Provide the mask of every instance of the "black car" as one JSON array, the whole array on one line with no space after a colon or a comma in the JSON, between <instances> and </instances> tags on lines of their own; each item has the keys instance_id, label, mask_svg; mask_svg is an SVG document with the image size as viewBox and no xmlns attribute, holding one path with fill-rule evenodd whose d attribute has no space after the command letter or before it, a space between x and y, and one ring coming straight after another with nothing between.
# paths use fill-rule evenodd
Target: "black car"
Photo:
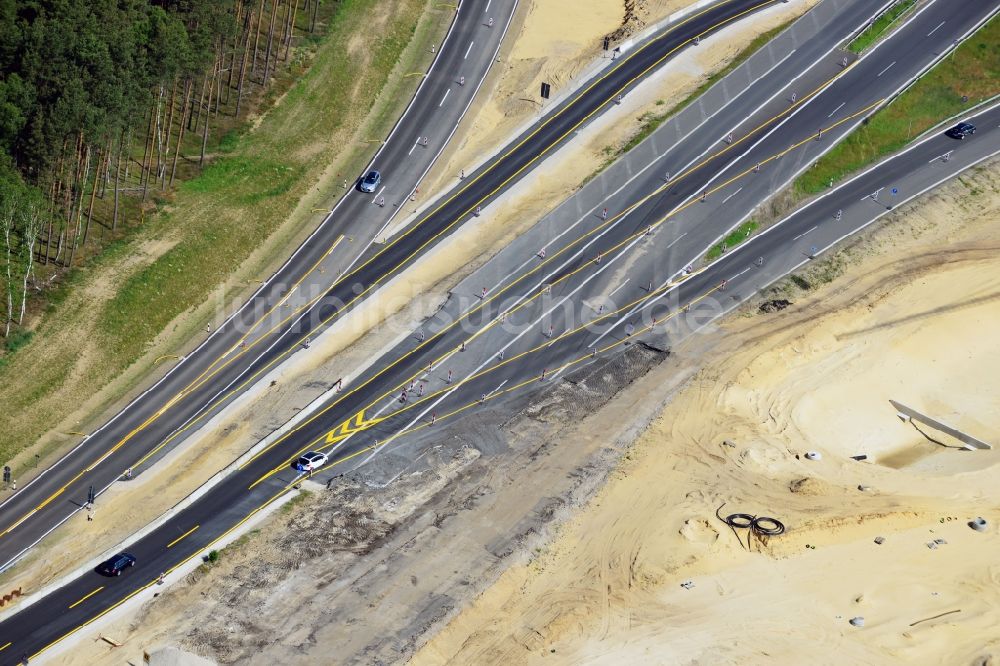
<instances>
[{"instance_id":1,"label":"black car","mask_svg":"<svg viewBox=\"0 0 1000 666\"><path fill-rule=\"evenodd\" d=\"M976 130L975 126L967 122L963 122L946 131L946 135L955 139L964 140L965 138L974 134Z\"/></svg>"},{"instance_id":2,"label":"black car","mask_svg":"<svg viewBox=\"0 0 1000 666\"><path fill-rule=\"evenodd\" d=\"M116 555L99 565L97 568L98 573L108 576L120 576L123 570L127 568L135 565L136 561L135 557L128 553L123 552Z\"/></svg>"}]
</instances>

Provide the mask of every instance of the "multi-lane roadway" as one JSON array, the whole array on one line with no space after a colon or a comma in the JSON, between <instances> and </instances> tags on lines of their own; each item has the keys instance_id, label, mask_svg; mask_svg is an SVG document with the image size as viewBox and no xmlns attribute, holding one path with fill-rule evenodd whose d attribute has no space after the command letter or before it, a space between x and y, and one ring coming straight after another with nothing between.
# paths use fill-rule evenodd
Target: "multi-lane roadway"
<instances>
[{"instance_id":1,"label":"multi-lane roadway","mask_svg":"<svg viewBox=\"0 0 1000 666\"><path fill-rule=\"evenodd\" d=\"M469 218L472 211L524 175L543 156L568 139L573 130L610 105L671 54L744 15L777 2L742 2L734 0L706 9L642 44L558 107L525 136L469 177L454 193L395 240L359 256L346 255L348 263L324 272L317 269L333 259L345 241L335 221L359 205L370 211L373 203L352 191L314 235L252 301L173 372L103 428L93 434L66 459L6 501L0 513L5 523L0 529L0 552L9 561L79 509L88 487L104 488L129 468L140 468L154 453L200 417L223 404L219 399L240 390L295 349L299 341L336 316L349 302L367 294ZM408 136L400 145L388 140L381 158L393 165L407 161L386 152L391 148L411 157L436 139L428 124L441 123L440 109L482 78L509 17L513 3L493 2L490 18L478 7L460 7L455 24L430 75L450 62L450 69L433 85L429 77L393 136ZM178 532L173 524L156 531L133 548L143 564L135 573L169 569L220 535L220 527L236 525L261 504L260 499L283 482L276 479L247 491L247 487L286 455L277 449L253 461L247 469L204 498L197 510L212 518L212 528L196 524ZM0 640L0 651L31 653L133 594L137 586L134 575L129 585L99 585L66 604L66 611L47 622L39 622L38 612L51 611L77 591L75 582L4 622L7 641ZM288 316L282 310L306 281L345 271L329 292L295 307ZM373 194L391 203L406 200L409 186ZM403 173L383 168L388 183L402 183ZM430 99L431 112L419 110L418 101ZM466 62L474 52L479 66ZM423 172L417 167L410 174L418 179ZM434 103L434 85L442 97ZM465 109L459 104L454 121ZM468 71L463 85L457 77Z\"/></svg>"}]
</instances>

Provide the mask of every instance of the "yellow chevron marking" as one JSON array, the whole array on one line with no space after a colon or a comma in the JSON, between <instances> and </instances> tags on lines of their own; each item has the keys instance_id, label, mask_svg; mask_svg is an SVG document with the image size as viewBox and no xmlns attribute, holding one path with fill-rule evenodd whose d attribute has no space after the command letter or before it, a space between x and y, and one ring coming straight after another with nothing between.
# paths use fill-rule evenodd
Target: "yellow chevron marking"
<instances>
[{"instance_id":1,"label":"yellow chevron marking","mask_svg":"<svg viewBox=\"0 0 1000 666\"><path fill-rule=\"evenodd\" d=\"M334 444L356 433L367 429L380 422L385 419L379 418L368 420L365 419L365 411L362 409L353 417L346 420L341 425L327 433L326 440L327 444Z\"/></svg>"}]
</instances>

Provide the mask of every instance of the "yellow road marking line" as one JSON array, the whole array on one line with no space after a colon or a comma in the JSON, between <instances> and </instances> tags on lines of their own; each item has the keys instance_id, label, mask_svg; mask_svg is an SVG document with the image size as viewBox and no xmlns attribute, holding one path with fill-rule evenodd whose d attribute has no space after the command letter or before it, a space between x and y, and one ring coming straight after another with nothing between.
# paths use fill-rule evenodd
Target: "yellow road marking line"
<instances>
[{"instance_id":1,"label":"yellow road marking line","mask_svg":"<svg viewBox=\"0 0 1000 666\"><path fill-rule=\"evenodd\" d=\"M0 651L2 651L6 649L12 645L12 642L8 642L1 647L0 646Z\"/></svg>"},{"instance_id":2,"label":"yellow road marking line","mask_svg":"<svg viewBox=\"0 0 1000 666\"><path fill-rule=\"evenodd\" d=\"M72 609L85 601L105 588L104 586L100 586L80 599L69 606L68 608Z\"/></svg>"},{"instance_id":3,"label":"yellow road marking line","mask_svg":"<svg viewBox=\"0 0 1000 666\"><path fill-rule=\"evenodd\" d=\"M563 334L554 340L547 341L535 347L496 364L462 380L457 386L443 388L429 394L421 399L398 410L391 415L393 417L398 415L449 391L460 387L468 382L481 377L524 357L529 354L536 352L557 342L561 341L601 319L615 315L643 300L648 300L671 289L677 285L704 271L704 268L696 272L675 281L637 299L619 309ZM352 458L361 453L373 450L377 445L372 445L331 464L331 466ZM718 286L689 302L686 307L696 304L718 289ZM684 310L680 308L656 323L665 323ZM531 378L521 383L507 389L502 394L537 380L539 378ZM258 483L283 468L277 467L260 479ZM312 442L304 448L311 448L321 440L322 436ZM585 360L592 357L589 354L582 356L573 363ZM556 368L557 373L569 365L565 364ZM465 409L479 403L469 403ZM389 438L388 442L395 438L398 434ZM604 350L611 349L614 345L604 348ZM391 417L386 417L379 420L385 420ZM320 451L328 447L320 447ZM339 437L334 441L340 441ZM495 395L488 398L492 399Z\"/></svg>"},{"instance_id":4,"label":"yellow road marking line","mask_svg":"<svg viewBox=\"0 0 1000 666\"><path fill-rule=\"evenodd\" d=\"M261 476L248 486L248 490L251 490L259 484L286 467L287 463L312 446L312 444L321 442L325 436L327 444L333 444L339 442L356 433L367 429L385 420L385 418L376 418L369 420L364 419L365 410L361 409L354 417L349 418L316 440L290 459L275 467Z\"/></svg>"},{"instance_id":5,"label":"yellow road marking line","mask_svg":"<svg viewBox=\"0 0 1000 666\"><path fill-rule=\"evenodd\" d=\"M330 467L339 464L359 455L379 448L383 448L397 438L423 428L430 427L431 423L423 422L417 425L399 431L377 445L371 445L350 455L329 464ZM487 402L500 396L522 388L525 386L541 380L538 376L524 380L520 383L486 397ZM440 421L456 415L481 403L478 399L457 408L435 419L435 424ZM591 354L586 354L569 361L554 369L557 374L566 368L592 358ZM631 340L632 336L628 336L600 349L599 352L605 352ZM687 306L706 298L721 287L715 287L704 294L694 301L690 302ZM633 333L633 337L651 329L651 325ZM682 309L673 313L671 317L679 313Z\"/></svg>"},{"instance_id":6,"label":"yellow road marking line","mask_svg":"<svg viewBox=\"0 0 1000 666\"><path fill-rule=\"evenodd\" d=\"M191 534L198 529L201 525L197 525L192 528L168 544L166 545L167 550Z\"/></svg>"},{"instance_id":7,"label":"yellow road marking line","mask_svg":"<svg viewBox=\"0 0 1000 666\"><path fill-rule=\"evenodd\" d=\"M87 626L91 624L157 583L160 578L157 578L131 592L116 603L47 644L30 656L33 660L49 648ZM235 525L205 547L210 547L217 543L246 522L252 517L290 489L293 484L288 484L278 492L251 512ZM169 574L196 557L202 549L199 550L163 573Z\"/></svg>"}]
</instances>

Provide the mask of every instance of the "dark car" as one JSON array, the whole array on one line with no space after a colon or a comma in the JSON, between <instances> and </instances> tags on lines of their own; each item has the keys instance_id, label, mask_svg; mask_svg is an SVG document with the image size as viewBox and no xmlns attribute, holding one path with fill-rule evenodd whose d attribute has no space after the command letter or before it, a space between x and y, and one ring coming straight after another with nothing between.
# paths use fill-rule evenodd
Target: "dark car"
<instances>
[{"instance_id":1,"label":"dark car","mask_svg":"<svg viewBox=\"0 0 1000 666\"><path fill-rule=\"evenodd\" d=\"M362 180L359 185L359 187L362 192L372 193L376 190L381 181L381 176L380 172L376 170L371 170Z\"/></svg>"},{"instance_id":2,"label":"dark car","mask_svg":"<svg viewBox=\"0 0 1000 666\"><path fill-rule=\"evenodd\" d=\"M123 570L127 568L135 565L136 561L135 557L128 553L123 552L116 555L107 560L98 566L97 571L102 574L108 576L120 576Z\"/></svg>"},{"instance_id":3,"label":"dark car","mask_svg":"<svg viewBox=\"0 0 1000 666\"><path fill-rule=\"evenodd\" d=\"M965 138L974 134L976 130L975 126L967 122L963 122L946 131L946 135L955 139L964 140Z\"/></svg>"}]
</instances>

